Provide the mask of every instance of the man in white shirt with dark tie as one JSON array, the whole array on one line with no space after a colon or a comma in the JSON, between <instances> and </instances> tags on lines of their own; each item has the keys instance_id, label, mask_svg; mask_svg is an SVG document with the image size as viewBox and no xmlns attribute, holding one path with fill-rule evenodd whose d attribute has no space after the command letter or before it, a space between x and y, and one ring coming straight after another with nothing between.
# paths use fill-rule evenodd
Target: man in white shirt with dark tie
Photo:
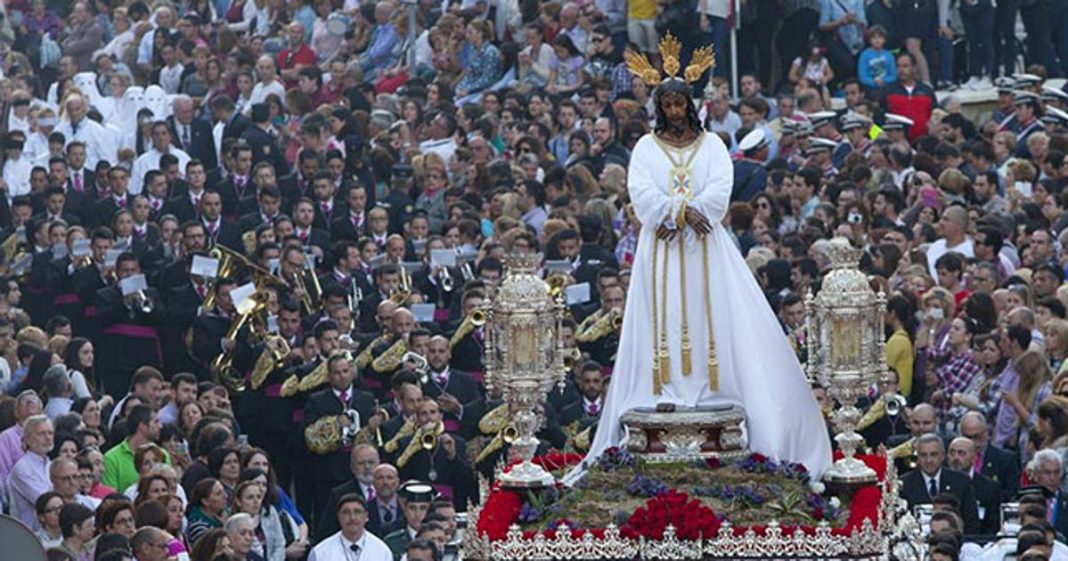
<instances>
[{"instance_id":1,"label":"man in white shirt with dark tie","mask_svg":"<svg viewBox=\"0 0 1068 561\"><path fill-rule=\"evenodd\" d=\"M368 512L364 500L358 495L354 493L343 496L338 502L336 514L341 530L322 541L310 552L309 561L393 561L393 554L383 541L365 530L368 519Z\"/></svg>"},{"instance_id":2,"label":"man in white shirt with dark tie","mask_svg":"<svg viewBox=\"0 0 1068 561\"><path fill-rule=\"evenodd\" d=\"M179 170L185 170L190 158L186 152L172 145L170 128L165 121L156 121L152 126L151 134L153 147L138 157L133 166L129 188L130 194L137 195L142 191L144 177L146 172L160 169L160 158L165 154L173 154L178 160Z\"/></svg>"}]
</instances>

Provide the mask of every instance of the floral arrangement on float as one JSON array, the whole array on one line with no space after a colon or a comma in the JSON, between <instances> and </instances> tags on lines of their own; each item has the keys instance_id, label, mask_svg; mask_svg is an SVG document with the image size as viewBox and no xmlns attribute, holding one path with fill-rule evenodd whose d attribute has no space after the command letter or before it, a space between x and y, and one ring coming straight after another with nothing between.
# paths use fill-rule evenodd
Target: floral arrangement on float
<instances>
[{"instance_id":1,"label":"floral arrangement on float","mask_svg":"<svg viewBox=\"0 0 1068 561\"><path fill-rule=\"evenodd\" d=\"M718 557L863 557L884 554L896 543L913 539L911 517L899 510L896 472L885 456L857 456L878 473L878 483L859 488L842 497L830 493L821 481L813 480L803 465L776 461L758 452L726 464L716 459L670 463L646 463L622 448L608 449L574 487L556 486L534 491L507 489L496 483L486 489L482 505L469 508L469 530L465 539L465 557L480 559L568 559L633 558L656 559ZM535 458L534 462L559 477L584 460L580 454L551 453ZM902 513L907 520L906 529L898 523Z\"/></svg>"}]
</instances>

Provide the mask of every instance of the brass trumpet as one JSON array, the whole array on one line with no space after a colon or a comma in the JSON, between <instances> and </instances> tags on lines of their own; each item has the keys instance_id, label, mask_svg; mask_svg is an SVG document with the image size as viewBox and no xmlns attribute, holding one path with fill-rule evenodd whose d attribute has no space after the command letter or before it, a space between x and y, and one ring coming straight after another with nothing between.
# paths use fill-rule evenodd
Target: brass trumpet
<instances>
[{"instance_id":1,"label":"brass trumpet","mask_svg":"<svg viewBox=\"0 0 1068 561\"><path fill-rule=\"evenodd\" d=\"M466 336L477 328L484 326L486 322L486 312L481 308L477 308L467 315L450 340L450 348L454 348Z\"/></svg>"},{"instance_id":2,"label":"brass trumpet","mask_svg":"<svg viewBox=\"0 0 1068 561\"><path fill-rule=\"evenodd\" d=\"M564 358L564 363L565 367L568 371L572 371L578 364L582 357L580 349L575 348L572 348L563 350Z\"/></svg>"},{"instance_id":3,"label":"brass trumpet","mask_svg":"<svg viewBox=\"0 0 1068 561\"><path fill-rule=\"evenodd\" d=\"M573 283L573 279L568 273L561 271L556 271L551 273L546 277L545 282L549 289L550 296L554 299L561 298L567 286Z\"/></svg>"},{"instance_id":4,"label":"brass trumpet","mask_svg":"<svg viewBox=\"0 0 1068 561\"><path fill-rule=\"evenodd\" d=\"M583 322L587 327L580 326L579 331L576 335L576 340L580 342L591 342L596 341L610 333L618 331L622 326L622 312L617 309L613 309L606 314L599 311L599 315L591 316L591 318L587 318L587 322ZM596 321L591 321L596 316Z\"/></svg>"}]
</instances>

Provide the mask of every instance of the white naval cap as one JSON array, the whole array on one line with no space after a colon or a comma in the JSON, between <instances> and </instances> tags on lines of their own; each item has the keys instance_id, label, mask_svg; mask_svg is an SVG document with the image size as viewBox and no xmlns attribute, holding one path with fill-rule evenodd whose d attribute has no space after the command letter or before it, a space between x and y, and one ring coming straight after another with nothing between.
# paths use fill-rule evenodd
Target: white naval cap
<instances>
[{"instance_id":1,"label":"white naval cap","mask_svg":"<svg viewBox=\"0 0 1068 561\"><path fill-rule=\"evenodd\" d=\"M1037 75L1029 73L1019 73L1013 75L1016 87L1022 87L1036 85L1042 83L1043 79Z\"/></svg>"},{"instance_id":2,"label":"white naval cap","mask_svg":"<svg viewBox=\"0 0 1068 561\"><path fill-rule=\"evenodd\" d=\"M812 138L804 152L806 156L812 154L824 151L832 151L836 148L838 144L832 140L821 138Z\"/></svg>"},{"instance_id":3,"label":"white naval cap","mask_svg":"<svg viewBox=\"0 0 1068 561\"><path fill-rule=\"evenodd\" d=\"M757 128L745 135L738 145L739 149L743 152L747 152L759 150L768 144L768 139L763 129Z\"/></svg>"},{"instance_id":4,"label":"white naval cap","mask_svg":"<svg viewBox=\"0 0 1068 561\"><path fill-rule=\"evenodd\" d=\"M1068 127L1068 112L1051 106L1047 106L1042 117L1039 119L1043 122L1049 124L1056 124L1064 127Z\"/></svg>"},{"instance_id":5,"label":"white naval cap","mask_svg":"<svg viewBox=\"0 0 1068 561\"><path fill-rule=\"evenodd\" d=\"M833 111L823 111L809 114L809 118L814 128L817 128L825 124L827 124L835 120L838 115Z\"/></svg>"},{"instance_id":6,"label":"white naval cap","mask_svg":"<svg viewBox=\"0 0 1068 561\"><path fill-rule=\"evenodd\" d=\"M907 117L896 114L888 113L885 115L886 119L883 130L905 130L910 128L914 125L914 121Z\"/></svg>"}]
</instances>

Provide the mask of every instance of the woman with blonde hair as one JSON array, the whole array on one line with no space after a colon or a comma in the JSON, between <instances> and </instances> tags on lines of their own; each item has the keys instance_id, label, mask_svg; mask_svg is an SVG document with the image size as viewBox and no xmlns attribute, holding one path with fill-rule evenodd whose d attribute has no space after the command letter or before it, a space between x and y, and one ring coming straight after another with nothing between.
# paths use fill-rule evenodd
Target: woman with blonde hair
<instances>
[{"instance_id":1,"label":"woman with blonde hair","mask_svg":"<svg viewBox=\"0 0 1068 561\"><path fill-rule=\"evenodd\" d=\"M604 193L614 196L620 196L625 193L627 176L626 170L623 166L614 163L610 163L605 165L604 169L600 176L599 185Z\"/></svg>"},{"instance_id":2,"label":"woman with blonde hair","mask_svg":"<svg viewBox=\"0 0 1068 561\"><path fill-rule=\"evenodd\" d=\"M599 218L602 225L600 238L597 243L604 248L615 248L618 242L615 225L617 212L614 206L609 202L602 198L594 198L587 201L585 205L585 214L591 216L595 216Z\"/></svg>"},{"instance_id":3,"label":"woman with blonde hair","mask_svg":"<svg viewBox=\"0 0 1068 561\"><path fill-rule=\"evenodd\" d=\"M1068 320L1055 318L1048 321L1042 330L1045 342L1045 349L1049 360L1051 371L1055 374L1059 374L1066 369L1065 364L1065 358L1068 357Z\"/></svg>"},{"instance_id":4,"label":"woman with blonde hair","mask_svg":"<svg viewBox=\"0 0 1068 561\"><path fill-rule=\"evenodd\" d=\"M1035 426L1039 404L1052 394L1052 373L1044 353L1029 349L1019 356L1014 363L1015 370L1019 376L1019 382L1016 391L1007 391L1002 394L1003 403L1009 406L1016 415L1017 437L1017 448L1021 456L1021 463L1025 463L1029 458L1027 450L1028 431Z\"/></svg>"}]
</instances>

